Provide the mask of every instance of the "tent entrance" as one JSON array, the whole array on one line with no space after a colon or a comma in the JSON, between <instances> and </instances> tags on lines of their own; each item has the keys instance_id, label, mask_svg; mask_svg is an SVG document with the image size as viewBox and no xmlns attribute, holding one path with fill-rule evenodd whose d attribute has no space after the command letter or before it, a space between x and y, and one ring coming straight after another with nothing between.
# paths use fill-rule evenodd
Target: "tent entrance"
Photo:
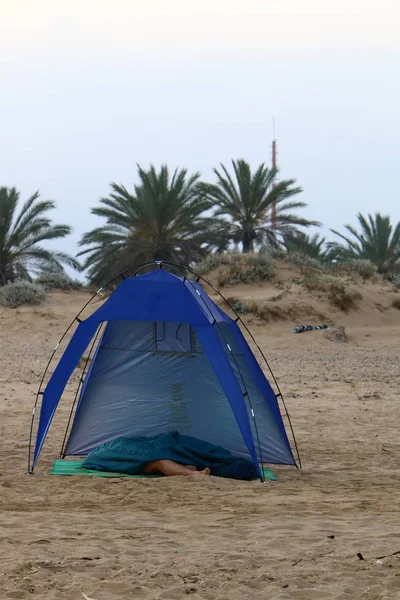
<instances>
[{"instance_id":1,"label":"tent entrance","mask_svg":"<svg viewBox=\"0 0 400 600\"><path fill-rule=\"evenodd\" d=\"M82 387L70 434L63 455L68 456L83 456L114 437L125 436L150 436L175 430L226 448L238 456L249 457L249 453L227 398L193 327L183 322L113 321L107 323Z\"/></svg>"}]
</instances>

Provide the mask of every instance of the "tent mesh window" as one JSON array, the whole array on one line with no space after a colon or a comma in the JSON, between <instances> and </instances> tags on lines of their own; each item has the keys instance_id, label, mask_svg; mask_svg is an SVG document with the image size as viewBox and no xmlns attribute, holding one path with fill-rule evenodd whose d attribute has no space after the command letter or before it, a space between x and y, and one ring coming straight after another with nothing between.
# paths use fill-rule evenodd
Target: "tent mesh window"
<instances>
[{"instance_id":1,"label":"tent mesh window","mask_svg":"<svg viewBox=\"0 0 400 600\"><path fill-rule=\"evenodd\" d=\"M84 455L116 435L151 435L174 430L229 447L237 455L248 456L248 452L231 408L219 381L193 327L186 323L141 321L112 321L107 324L83 386L65 451L65 455Z\"/></svg>"},{"instance_id":2,"label":"tent mesh window","mask_svg":"<svg viewBox=\"0 0 400 600\"><path fill-rule=\"evenodd\" d=\"M154 337L153 344L154 352L182 353L186 353L192 355L196 353L196 347L198 350L198 345L196 342L195 332L191 326L185 323L165 322L154 322L153 326L154 332Z\"/></svg>"}]
</instances>

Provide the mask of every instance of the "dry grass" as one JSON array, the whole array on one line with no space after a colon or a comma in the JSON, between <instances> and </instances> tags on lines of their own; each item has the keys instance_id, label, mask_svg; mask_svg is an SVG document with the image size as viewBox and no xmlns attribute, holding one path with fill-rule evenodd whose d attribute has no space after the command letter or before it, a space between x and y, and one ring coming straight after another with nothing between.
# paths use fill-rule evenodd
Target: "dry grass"
<instances>
[{"instance_id":1,"label":"dry grass","mask_svg":"<svg viewBox=\"0 0 400 600\"><path fill-rule=\"evenodd\" d=\"M224 265L220 272L218 285L221 287L243 283L257 283L271 280L274 274L273 265L270 258L252 254L242 255L231 255L231 259L230 263Z\"/></svg>"},{"instance_id":2,"label":"dry grass","mask_svg":"<svg viewBox=\"0 0 400 600\"><path fill-rule=\"evenodd\" d=\"M253 314L258 318L266 322L270 322L282 320L287 320L289 317L287 311L275 305L271 305L263 304L265 305L260 305L256 303L252 303L249 307L249 311Z\"/></svg>"},{"instance_id":3,"label":"dry grass","mask_svg":"<svg viewBox=\"0 0 400 600\"><path fill-rule=\"evenodd\" d=\"M331 304L336 307L340 310L346 312L353 309L357 309L360 301L362 297L358 292L347 290L343 284L338 282L334 282L329 285L329 289L328 293Z\"/></svg>"},{"instance_id":4,"label":"dry grass","mask_svg":"<svg viewBox=\"0 0 400 600\"><path fill-rule=\"evenodd\" d=\"M392 307L397 309L400 310L400 298L396 298L392 300Z\"/></svg>"},{"instance_id":5,"label":"dry grass","mask_svg":"<svg viewBox=\"0 0 400 600\"><path fill-rule=\"evenodd\" d=\"M352 260L346 263L338 263L333 265L328 268L331 273L338 276L349 275L355 275L362 278L364 282L367 280L374 279L377 275L377 268L371 261L362 259Z\"/></svg>"},{"instance_id":6,"label":"dry grass","mask_svg":"<svg viewBox=\"0 0 400 600\"><path fill-rule=\"evenodd\" d=\"M218 287L223 287L227 285L233 285L243 283L256 283L270 280L274 274L273 263L270 256L252 253L246 254L231 252L232 253L214 254L210 255L195 267L195 272L201 275L206 275L213 271L217 270L218 274Z\"/></svg>"},{"instance_id":7,"label":"dry grass","mask_svg":"<svg viewBox=\"0 0 400 600\"><path fill-rule=\"evenodd\" d=\"M328 291L329 285L327 281L326 281L318 275L312 272L308 272L304 278L302 282L303 286L310 292L319 292L323 293Z\"/></svg>"},{"instance_id":8,"label":"dry grass","mask_svg":"<svg viewBox=\"0 0 400 600\"><path fill-rule=\"evenodd\" d=\"M360 301L362 297L360 293L346 288L342 282L329 280L322 277L315 273L307 273L302 281L302 285L306 288L308 292L317 293L318 296L327 295L330 303L341 311L346 312L353 309L357 309Z\"/></svg>"},{"instance_id":9,"label":"dry grass","mask_svg":"<svg viewBox=\"0 0 400 600\"><path fill-rule=\"evenodd\" d=\"M89 367L92 359L86 355L82 356L78 363L77 368L82 370Z\"/></svg>"},{"instance_id":10,"label":"dry grass","mask_svg":"<svg viewBox=\"0 0 400 600\"><path fill-rule=\"evenodd\" d=\"M248 315L252 315L261 320L267 323L271 323L277 321L289 321L296 324L299 321L306 321L311 319L318 323L330 323L331 321L328 317L317 310L311 305L306 303L294 303L282 307L272 303L276 300L275 298L265 302L246 301L240 300L234 297L227 297L229 303L238 314Z\"/></svg>"},{"instance_id":11,"label":"dry grass","mask_svg":"<svg viewBox=\"0 0 400 600\"><path fill-rule=\"evenodd\" d=\"M49 309L39 308L34 308L33 312L36 317L40 317L46 319L56 319L56 315L54 311L50 308Z\"/></svg>"}]
</instances>

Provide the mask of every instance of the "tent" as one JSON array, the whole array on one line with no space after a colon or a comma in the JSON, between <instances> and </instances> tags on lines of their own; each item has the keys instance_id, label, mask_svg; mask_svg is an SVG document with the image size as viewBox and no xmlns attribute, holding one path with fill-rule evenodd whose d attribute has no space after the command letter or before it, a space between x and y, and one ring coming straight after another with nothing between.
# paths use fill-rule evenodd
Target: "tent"
<instances>
[{"instance_id":1,"label":"tent","mask_svg":"<svg viewBox=\"0 0 400 600\"><path fill-rule=\"evenodd\" d=\"M158 262L150 272L123 279L106 301L90 316L84 320L76 318L77 327L43 392L37 392L42 401L32 462L29 456L29 473L34 469L64 388L92 340L93 356L79 392L71 426L68 430L61 456L84 456L103 443L120 436L151 436L174 430L226 448L234 455L252 460L262 476L261 463L296 465L280 412L276 395L253 354L239 326L239 316L233 320L208 296L199 282L187 278L179 270L177 275Z\"/></svg>"}]
</instances>

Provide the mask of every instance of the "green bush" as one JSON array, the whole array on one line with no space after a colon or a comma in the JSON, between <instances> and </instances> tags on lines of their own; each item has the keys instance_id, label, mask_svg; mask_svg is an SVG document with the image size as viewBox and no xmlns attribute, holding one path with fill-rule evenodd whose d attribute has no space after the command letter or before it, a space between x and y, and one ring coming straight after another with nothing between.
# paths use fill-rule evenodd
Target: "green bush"
<instances>
[{"instance_id":1,"label":"green bush","mask_svg":"<svg viewBox=\"0 0 400 600\"><path fill-rule=\"evenodd\" d=\"M246 304L240 301L236 301L233 305L233 308L236 313L241 314L246 314L248 311Z\"/></svg>"},{"instance_id":2,"label":"green bush","mask_svg":"<svg viewBox=\"0 0 400 600\"><path fill-rule=\"evenodd\" d=\"M45 301L46 296L46 292L44 288L38 284L25 281L17 281L0 288L0 305L12 308L16 308L22 305L38 305Z\"/></svg>"},{"instance_id":3,"label":"green bush","mask_svg":"<svg viewBox=\"0 0 400 600\"><path fill-rule=\"evenodd\" d=\"M60 272L50 272L46 273L42 273L36 280L36 283L44 287L46 291L50 291L54 289L58 289L62 290L67 291L78 289L83 286L80 283L80 282L72 280L69 276L64 273Z\"/></svg>"}]
</instances>

